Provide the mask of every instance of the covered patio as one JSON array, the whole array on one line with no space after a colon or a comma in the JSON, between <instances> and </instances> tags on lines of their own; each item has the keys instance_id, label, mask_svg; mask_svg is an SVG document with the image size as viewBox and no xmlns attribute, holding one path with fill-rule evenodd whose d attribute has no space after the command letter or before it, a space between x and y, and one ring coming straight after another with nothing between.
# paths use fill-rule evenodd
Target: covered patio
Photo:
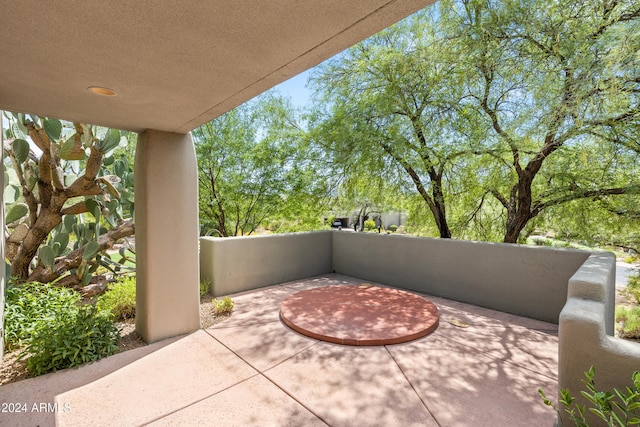
<instances>
[{"instance_id":1,"label":"covered patio","mask_svg":"<svg viewBox=\"0 0 640 427\"><path fill-rule=\"evenodd\" d=\"M95 426L118 425L246 425L419 426L503 426L512 425L553 426L557 415L542 404L536 391L540 387L552 394L557 386L558 342L556 325L437 297L428 296L440 309L440 326L431 335L407 343L383 346L344 346L316 340L296 333L281 322L279 312L280 303L295 292L325 286L358 286L363 280L336 274L326 274L231 295L236 304L232 317L214 327L116 355L92 364L3 386L0 402L25 402L30 410L26 413L2 414L2 425L12 426L33 425ZM47 403L56 411L30 411L34 403Z\"/></svg>"},{"instance_id":2,"label":"covered patio","mask_svg":"<svg viewBox=\"0 0 640 427\"><path fill-rule=\"evenodd\" d=\"M313 1L294 2L283 0L265 2L243 1L225 2L131 3L66 0L47 5L35 0L4 4L0 16L0 109L139 132L135 161L135 215L137 266L137 330L146 342L151 342L198 330L198 206L197 163L190 131L402 19L433 2L421 0Z\"/></svg>"},{"instance_id":3,"label":"covered patio","mask_svg":"<svg viewBox=\"0 0 640 427\"><path fill-rule=\"evenodd\" d=\"M196 156L190 131L433 2L418 0L219 2L130 3L65 0L47 6L36 0L5 3L0 14L0 109L138 131L135 165L135 217L137 252L137 331L151 345L82 367L2 386L1 403L27 403L27 413L0 413L0 425L144 425L148 424L301 425L552 425L556 415L539 401L536 389L541 386L553 397L558 385L578 390L582 372L595 363L604 387L623 386L640 362L639 346L613 338L613 300L615 260L611 254L533 251L513 245L494 245L389 236L350 236L334 233L297 237L279 237L282 249L275 240L229 240L199 247ZM329 283L356 285L362 279L429 295L442 312L439 328L432 334L408 343L376 347L347 347L321 342L292 332L278 319L279 302L295 291ZM214 266L228 266L233 276L214 268L214 292L235 297L236 307L232 319L214 328L199 330L198 277ZM266 253L288 260L288 269L263 260ZM256 260L274 268L258 272ZM466 328L453 325L452 318L470 325ZM4 270L0 270L0 285L4 285ZM303 257L301 262L280 256ZM251 266L235 269L238 262Z\"/></svg>"}]
</instances>

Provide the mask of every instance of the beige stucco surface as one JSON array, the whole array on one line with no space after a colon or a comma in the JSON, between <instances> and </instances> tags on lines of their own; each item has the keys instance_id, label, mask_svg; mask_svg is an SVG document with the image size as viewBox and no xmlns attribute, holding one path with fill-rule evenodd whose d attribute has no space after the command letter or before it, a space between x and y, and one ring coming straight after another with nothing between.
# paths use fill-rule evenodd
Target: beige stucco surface
<instances>
[{"instance_id":1,"label":"beige stucco surface","mask_svg":"<svg viewBox=\"0 0 640 427\"><path fill-rule=\"evenodd\" d=\"M582 251L441 239L418 238L404 235L388 235L373 233L355 233L343 231L325 231L321 232L223 239L219 238L201 238L201 276L211 278L216 296L334 271L338 273L439 296L536 319L557 323L559 314L566 301L568 280L589 256L589 252Z\"/></svg>"},{"instance_id":2,"label":"beige stucco surface","mask_svg":"<svg viewBox=\"0 0 640 427\"><path fill-rule=\"evenodd\" d=\"M331 272L331 246L332 236L330 232L310 232L262 236L255 236L223 238L204 237L200 239L201 279L211 281L213 294L219 296L283 282L304 278Z\"/></svg>"},{"instance_id":3,"label":"beige stucco surface","mask_svg":"<svg viewBox=\"0 0 640 427\"><path fill-rule=\"evenodd\" d=\"M614 300L615 256L610 253L597 253L592 255L569 280L568 299L560 315L559 334L558 389L569 389L582 405L588 403L580 395L580 391L586 389L583 383L584 373L593 366L596 370L595 383L599 390L613 392L614 387L623 390L627 386L631 386L631 374L640 368L640 344L613 337L614 321ZM566 414L561 414L566 426L571 422ZM591 415L591 422L598 422Z\"/></svg>"},{"instance_id":4,"label":"beige stucco surface","mask_svg":"<svg viewBox=\"0 0 640 427\"><path fill-rule=\"evenodd\" d=\"M0 109L33 114L138 131L148 129L185 133L347 48L433 2L433 0L354 0L186 1L182 0L149 2L62 0L51 2L23 0L2 3L0 17ZM116 91L118 95L111 97L96 96L86 89L91 86L102 86Z\"/></svg>"},{"instance_id":5,"label":"beige stucco surface","mask_svg":"<svg viewBox=\"0 0 640 427\"><path fill-rule=\"evenodd\" d=\"M151 131L145 131L139 135L135 161L135 210L137 265L137 297L136 328L146 342L151 342L193 331L199 328L199 287L197 185L197 166L194 146L190 135Z\"/></svg>"},{"instance_id":6,"label":"beige stucco surface","mask_svg":"<svg viewBox=\"0 0 640 427\"><path fill-rule=\"evenodd\" d=\"M333 236L333 269L338 273L388 284L532 318L557 323L559 314L566 300L567 281L590 254L582 251L444 239L421 238L402 235L388 235L373 233L345 233L335 232Z\"/></svg>"}]
</instances>

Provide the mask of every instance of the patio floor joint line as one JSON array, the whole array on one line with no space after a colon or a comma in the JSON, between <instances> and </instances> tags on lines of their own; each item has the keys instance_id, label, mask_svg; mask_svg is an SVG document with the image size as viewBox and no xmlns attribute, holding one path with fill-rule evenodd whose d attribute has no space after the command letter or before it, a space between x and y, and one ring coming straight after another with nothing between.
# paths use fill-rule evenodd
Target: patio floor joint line
<instances>
[{"instance_id":1,"label":"patio floor joint line","mask_svg":"<svg viewBox=\"0 0 640 427\"><path fill-rule=\"evenodd\" d=\"M385 345L384 348L387 353L393 361L400 371L405 379L411 387L415 395L416 395L427 411L431 416L438 426L443 427L426 403L420 395L416 389L413 384L397 361L393 356L393 354L389 351L388 346Z\"/></svg>"},{"instance_id":2,"label":"patio floor joint line","mask_svg":"<svg viewBox=\"0 0 640 427\"><path fill-rule=\"evenodd\" d=\"M257 375L261 376L270 383L272 384L288 396L315 417L329 427L330 425L323 417L319 415L286 390L281 387L264 373L265 372L278 366L288 360L318 344L318 340L307 347L264 371L259 370L244 358L215 337L216 336L211 335L208 330L205 330L206 333L219 343L254 370L258 372Z\"/></svg>"}]
</instances>

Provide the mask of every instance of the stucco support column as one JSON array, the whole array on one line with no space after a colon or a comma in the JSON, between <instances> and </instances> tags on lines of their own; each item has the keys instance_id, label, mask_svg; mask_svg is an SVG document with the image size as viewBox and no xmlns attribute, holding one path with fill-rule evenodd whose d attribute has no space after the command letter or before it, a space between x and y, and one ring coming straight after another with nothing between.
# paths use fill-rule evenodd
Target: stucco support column
<instances>
[{"instance_id":1,"label":"stucco support column","mask_svg":"<svg viewBox=\"0 0 640 427\"><path fill-rule=\"evenodd\" d=\"M137 280L136 330L147 343L197 330L200 326L199 313L198 199L197 164L194 145L190 135L148 130L139 134L135 159L135 205Z\"/></svg>"}]
</instances>

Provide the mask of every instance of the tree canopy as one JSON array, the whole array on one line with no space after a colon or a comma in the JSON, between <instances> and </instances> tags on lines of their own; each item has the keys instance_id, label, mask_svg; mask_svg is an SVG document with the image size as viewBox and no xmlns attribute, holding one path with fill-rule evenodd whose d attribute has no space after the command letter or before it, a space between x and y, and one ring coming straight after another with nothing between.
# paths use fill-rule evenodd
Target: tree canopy
<instances>
[{"instance_id":1,"label":"tree canopy","mask_svg":"<svg viewBox=\"0 0 640 427\"><path fill-rule=\"evenodd\" d=\"M502 241L517 242L531 222L544 212L577 200L608 201L612 196L639 194L640 186L637 179L640 71L640 5L631 1L516 1L442 0L436 4L348 50L320 68L312 80L323 108L316 108L316 138L355 174L381 173L401 189L411 185L423 201L441 237L452 237L452 227L460 237L495 236L495 223L501 224ZM627 202L639 200L628 196Z\"/></svg>"},{"instance_id":2,"label":"tree canopy","mask_svg":"<svg viewBox=\"0 0 640 427\"><path fill-rule=\"evenodd\" d=\"M221 116L193 131L199 167L200 217L202 234L222 236L251 235L258 227L271 225L277 231L290 228L318 227L324 183L318 179L312 149L305 146L305 133L293 108L281 97L268 93Z\"/></svg>"}]
</instances>

